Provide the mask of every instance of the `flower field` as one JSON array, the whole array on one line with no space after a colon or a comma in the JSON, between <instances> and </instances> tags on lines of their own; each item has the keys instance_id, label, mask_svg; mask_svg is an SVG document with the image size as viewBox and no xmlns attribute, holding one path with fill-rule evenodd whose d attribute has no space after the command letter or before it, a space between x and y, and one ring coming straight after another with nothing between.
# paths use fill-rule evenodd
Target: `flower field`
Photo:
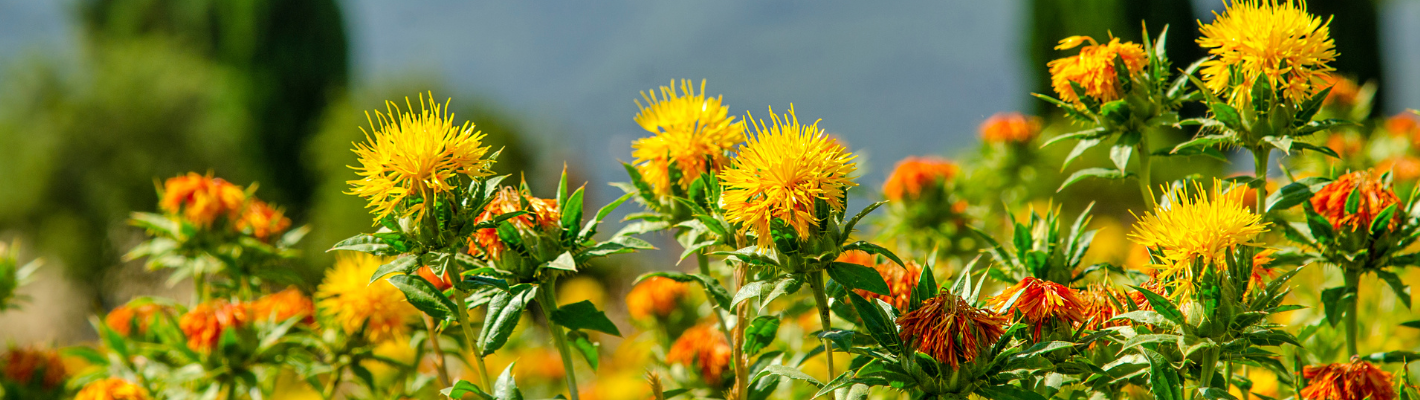
<instances>
[{"instance_id":1,"label":"flower field","mask_svg":"<svg viewBox=\"0 0 1420 400\"><path fill-rule=\"evenodd\" d=\"M1075 35L1058 39L1059 58L1043 66L1053 92L1034 94L1056 117L1003 113L983 119L974 151L949 158L928 153L899 160L882 183L864 180L861 154L817 119L786 104L738 114L703 81L682 80L627 96L640 110L626 125L640 128L615 201L594 205L578 171L564 169L555 191L537 192L520 174L497 174L502 142L449 110L457 100L416 92L367 114L343 194L366 205L365 233L318 246L335 256L316 286L304 287L290 267L311 229L262 197L259 186L197 171L158 179L156 205L132 212L127 228L145 236L123 255L173 286L191 287L191 300L143 295L88 318L98 340L73 346L12 345L0 352L0 399L724 399L1260 399L1363 400L1420 399L1410 363L1420 356L1420 328L1408 283L1420 277L1420 110L1371 119L1372 85L1356 83L1330 65L1348 49L1335 47L1325 19L1294 0L1233 0L1212 21L1196 26L1203 60L1173 60L1164 49L1188 27L1142 27L1142 42ZM29 305L18 289L33 282L41 261L21 258L19 241L0 245L0 313ZM605 275L603 266L662 251L644 272ZM1251 167L1252 173L1224 173L1225 162Z\"/></svg>"}]
</instances>

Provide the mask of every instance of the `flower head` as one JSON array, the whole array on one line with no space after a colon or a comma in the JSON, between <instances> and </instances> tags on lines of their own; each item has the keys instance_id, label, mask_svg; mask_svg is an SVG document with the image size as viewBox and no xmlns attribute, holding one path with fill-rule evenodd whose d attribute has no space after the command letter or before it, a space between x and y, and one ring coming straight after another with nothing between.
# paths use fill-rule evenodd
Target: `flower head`
<instances>
[{"instance_id":1,"label":"flower head","mask_svg":"<svg viewBox=\"0 0 1420 400\"><path fill-rule=\"evenodd\" d=\"M988 301L991 306L999 309L1002 314L1011 315L1018 313L1035 328L1034 337L1039 340L1043 326L1052 321L1061 322L1071 326L1084 321L1083 313L1084 305L1073 289L1055 282L1029 277L1027 277Z\"/></svg>"},{"instance_id":2,"label":"flower head","mask_svg":"<svg viewBox=\"0 0 1420 400\"><path fill-rule=\"evenodd\" d=\"M718 386L728 368L731 354L730 344L723 333L711 325L707 324L701 324L686 330L672 345L666 354L666 362L670 364L680 364L693 367L708 384Z\"/></svg>"},{"instance_id":3,"label":"flower head","mask_svg":"<svg viewBox=\"0 0 1420 400\"><path fill-rule=\"evenodd\" d=\"M904 199L916 199L920 197L925 189L939 186L951 179L958 173L959 167L947 160L935 157L920 157L910 156L898 162L884 184L883 191L886 198L893 201L900 201Z\"/></svg>"},{"instance_id":4,"label":"flower head","mask_svg":"<svg viewBox=\"0 0 1420 400\"><path fill-rule=\"evenodd\" d=\"M291 226L291 221L285 217L283 211L273 207L264 201L252 199L246 206L236 223L236 230L247 233L260 240L265 241L276 235L284 233Z\"/></svg>"},{"instance_id":5,"label":"flower head","mask_svg":"<svg viewBox=\"0 0 1420 400\"><path fill-rule=\"evenodd\" d=\"M1129 300L1125 294L1108 285L1092 285L1079 292L1079 297L1083 306L1081 313L1083 319L1081 322L1087 330L1098 330L1115 326L1128 326L1128 321L1111 321L1116 316L1129 310L1122 309L1118 306L1127 306Z\"/></svg>"},{"instance_id":6,"label":"flower head","mask_svg":"<svg viewBox=\"0 0 1420 400\"><path fill-rule=\"evenodd\" d=\"M630 316L635 320L644 320L654 318L662 319L666 318L678 307L688 291L687 284L663 277L649 277L633 287L626 297L626 303Z\"/></svg>"},{"instance_id":7,"label":"flower head","mask_svg":"<svg viewBox=\"0 0 1420 400\"><path fill-rule=\"evenodd\" d=\"M406 98L407 110L402 110L393 102L386 102L388 113L376 112L371 124L373 133L366 131L366 142L357 144L355 151L361 165L352 167L361 178L347 182L353 186L350 192L367 200L377 222L403 206L407 208L398 216L413 215L417 221L423 219L427 204L436 201L437 197L453 190L459 174L475 178L489 176L492 160L486 159L489 148L482 143L483 134L474 130L472 124L454 125L453 116L447 112L447 104L441 105L433 101L432 92L427 99L420 95L421 110L416 112Z\"/></svg>"},{"instance_id":8,"label":"flower head","mask_svg":"<svg viewBox=\"0 0 1420 400\"><path fill-rule=\"evenodd\" d=\"M56 388L63 384L68 373L57 351L44 349L11 347L0 361L4 378L12 382L31 387L37 386L47 390Z\"/></svg>"},{"instance_id":9,"label":"flower head","mask_svg":"<svg viewBox=\"0 0 1420 400\"><path fill-rule=\"evenodd\" d=\"M989 143L1026 143L1034 139L1039 135L1041 128L1041 121L1039 117L1028 117L1017 112L1004 112L995 114L982 123L979 129L982 140Z\"/></svg>"},{"instance_id":10,"label":"flower head","mask_svg":"<svg viewBox=\"0 0 1420 400\"><path fill-rule=\"evenodd\" d=\"M833 210L842 211L845 206L846 189L857 185L848 177L856 170L856 164L851 161L856 157L818 128L816 122L807 126L800 124L791 105L787 115L781 117L770 110L772 126L760 120L754 124L756 133L741 150L731 166L721 176L724 186L722 203L727 221L742 226L740 233L754 233L761 249L772 246L771 225L775 219L781 220L796 231L800 237L808 236L810 227L819 226L814 211L817 199L826 202Z\"/></svg>"},{"instance_id":11,"label":"flower head","mask_svg":"<svg viewBox=\"0 0 1420 400\"><path fill-rule=\"evenodd\" d=\"M1063 99L1079 105L1083 104L1071 84L1072 82L1084 89L1085 94L1103 103L1123 97L1117 82L1118 76L1114 68L1114 60L1120 57L1131 74L1141 71L1146 63L1146 55L1141 45L1130 42L1122 42L1117 38L1111 38L1109 42L1102 45L1095 42L1093 38L1082 36L1072 36L1061 40L1055 49L1062 50L1076 47L1087 41L1093 44L1081 48L1077 55L1054 60L1048 63L1053 90Z\"/></svg>"},{"instance_id":12,"label":"flower head","mask_svg":"<svg viewBox=\"0 0 1420 400\"><path fill-rule=\"evenodd\" d=\"M1337 363L1318 366L1307 366L1303 368L1303 375L1309 384L1301 390L1301 398L1309 400L1391 400L1396 398L1396 394L1391 385L1392 374L1381 370L1373 365L1353 356L1351 363Z\"/></svg>"},{"instance_id":13,"label":"flower head","mask_svg":"<svg viewBox=\"0 0 1420 400\"><path fill-rule=\"evenodd\" d=\"M673 86L661 86L659 98L655 93L641 93L647 104L637 103L641 110L634 120L654 136L637 139L632 145L637 170L659 196L669 195L673 184L688 186L703 173L720 170L729 163L728 151L744 141L745 124L728 115L728 107L723 106L721 97L708 98L704 93L704 81L698 94L689 80L682 80L679 93ZM672 182L671 166L679 170L678 182Z\"/></svg>"},{"instance_id":14,"label":"flower head","mask_svg":"<svg viewBox=\"0 0 1420 400\"><path fill-rule=\"evenodd\" d=\"M156 314L168 312L166 308L158 304L147 302L137 304L131 302L115 308L105 316L105 325L110 329L124 336L129 336L135 326L140 334L146 333Z\"/></svg>"},{"instance_id":15,"label":"flower head","mask_svg":"<svg viewBox=\"0 0 1420 400\"><path fill-rule=\"evenodd\" d=\"M404 336L408 330L408 326L419 312L408 304L403 293L385 279L370 283L371 277L387 260L380 257L359 253L338 255L334 268L328 270L324 280L317 291L318 306L322 314L335 322L348 334L356 334L363 325L365 335L372 343Z\"/></svg>"},{"instance_id":16,"label":"flower head","mask_svg":"<svg viewBox=\"0 0 1420 400\"><path fill-rule=\"evenodd\" d=\"M1200 183L1190 194L1183 186L1175 187L1156 210L1139 219L1129 237L1137 244L1158 251L1162 256L1162 263L1149 266L1160 269L1154 277L1159 281L1174 287L1173 297L1191 294L1195 262L1205 266L1227 261L1227 251L1242 245L1254 245L1254 239L1265 230L1266 224L1244 204L1245 188L1235 185L1225 186L1216 179L1211 191L1205 192Z\"/></svg>"},{"instance_id":17,"label":"flower head","mask_svg":"<svg viewBox=\"0 0 1420 400\"><path fill-rule=\"evenodd\" d=\"M257 320L265 320L269 319L278 322L282 322L293 318L300 317L304 323L314 323L315 308L311 299L295 287L290 287L279 292L263 296L248 304L249 314Z\"/></svg>"},{"instance_id":18,"label":"flower head","mask_svg":"<svg viewBox=\"0 0 1420 400\"><path fill-rule=\"evenodd\" d=\"M232 304L222 299L199 304L180 317L179 322L179 327L187 338L189 348L199 351L210 351L215 348L224 332L230 329L236 329L245 325L249 319L246 308L239 304Z\"/></svg>"},{"instance_id":19,"label":"flower head","mask_svg":"<svg viewBox=\"0 0 1420 400\"><path fill-rule=\"evenodd\" d=\"M971 363L978 358L982 349L991 346L1004 334L1007 318L990 310L972 307L956 294L944 293L924 301L921 307L901 315L896 322L901 329L900 338L921 352L929 355L939 362L947 364L956 370L961 363Z\"/></svg>"},{"instance_id":20,"label":"flower head","mask_svg":"<svg viewBox=\"0 0 1420 400\"><path fill-rule=\"evenodd\" d=\"M489 203L482 213L476 218L475 223L490 221L503 214L521 211L530 212L507 220L518 230L541 230L548 231L557 229L561 219L561 211L555 200L535 198L512 187L503 187L498 193L495 199ZM478 229L469 241L469 254L480 255L486 250L490 258L500 259L505 247L498 235L496 228ZM524 200L530 206L530 210L523 210Z\"/></svg>"},{"instance_id":21,"label":"flower head","mask_svg":"<svg viewBox=\"0 0 1420 400\"><path fill-rule=\"evenodd\" d=\"M76 395L74 400L148 400L150 397L145 389L129 381L117 378L105 378L86 384Z\"/></svg>"},{"instance_id":22,"label":"flower head","mask_svg":"<svg viewBox=\"0 0 1420 400\"><path fill-rule=\"evenodd\" d=\"M1259 77L1266 79L1271 88L1283 91L1283 98L1299 104L1320 88L1322 74L1334 70L1326 64L1335 59L1336 55L1326 22L1306 11L1304 2L1290 0L1235 0L1229 3L1223 15L1215 14L1215 21L1201 26L1198 44L1209 51L1213 58L1202 64L1201 74L1207 88L1223 97L1234 106L1249 105L1252 88Z\"/></svg>"},{"instance_id":23,"label":"flower head","mask_svg":"<svg viewBox=\"0 0 1420 400\"><path fill-rule=\"evenodd\" d=\"M200 175L194 172L188 174L167 179L162 186L159 206L166 213L180 216L187 221L204 228L209 228L220 218L237 219L248 197L243 188L211 175Z\"/></svg>"},{"instance_id":24,"label":"flower head","mask_svg":"<svg viewBox=\"0 0 1420 400\"><path fill-rule=\"evenodd\" d=\"M1374 219L1388 207L1395 205L1399 208L1399 200L1395 193L1382 182L1380 177L1367 170L1362 170L1349 173L1326 185L1313 196L1310 201L1314 209L1323 216L1338 230L1344 226L1353 231L1365 231L1369 229ZM1358 205L1355 212L1347 212L1346 207L1349 198L1353 192L1359 192ZM1392 218L1387 225L1388 229L1393 230L1399 226L1399 219Z\"/></svg>"}]
</instances>

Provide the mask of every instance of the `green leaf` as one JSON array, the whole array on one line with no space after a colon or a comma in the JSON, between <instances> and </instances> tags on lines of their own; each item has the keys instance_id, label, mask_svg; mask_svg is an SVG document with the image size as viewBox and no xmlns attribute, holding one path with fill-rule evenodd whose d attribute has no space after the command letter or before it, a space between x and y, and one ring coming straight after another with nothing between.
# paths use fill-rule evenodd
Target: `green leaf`
<instances>
[{"instance_id":1,"label":"green leaf","mask_svg":"<svg viewBox=\"0 0 1420 400\"><path fill-rule=\"evenodd\" d=\"M902 341L898 334L895 323L883 310L854 292L848 291L847 295L862 320L870 336L884 348L892 352L896 353L902 349Z\"/></svg>"},{"instance_id":2,"label":"green leaf","mask_svg":"<svg viewBox=\"0 0 1420 400\"><path fill-rule=\"evenodd\" d=\"M1391 222L1395 217L1397 210L1397 204L1391 204L1381 211L1372 221L1369 230L1373 235L1378 235L1388 230Z\"/></svg>"},{"instance_id":3,"label":"green leaf","mask_svg":"<svg viewBox=\"0 0 1420 400\"><path fill-rule=\"evenodd\" d=\"M580 187L566 200L566 203L561 205L562 220L561 223L564 230L571 231L579 228L583 214L583 204L584 188Z\"/></svg>"},{"instance_id":4,"label":"green leaf","mask_svg":"<svg viewBox=\"0 0 1420 400\"><path fill-rule=\"evenodd\" d=\"M1295 120L1297 124L1304 124L1310 121L1318 112L1334 86L1333 86L1316 93L1310 98L1301 104Z\"/></svg>"},{"instance_id":5,"label":"green leaf","mask_svg":"<svg viewBox=\"0 0 1420 400\"><path fill-rule=\"evenodd\" d=\"M731 308L748 299L762 296L772 289L771 282L763 281L753 281L739 288L731 300Z\"/></svg>"},{"instance_id":6,"label":"green leaf","mask_svg":"<svg viewBox=\"0 0 1420 400\"><path fill-rule=\"evenodd\" d=\"M494 397L498 400L523 400L523 396L516 384L512 372L516 362L509 364L499 376L494 384Z\"/></svg>"},{"instance_id":7,"label":"green leaf","mask_svg":"<svg viewBox=\"0 0 1420 400\"><path fill-rule=\"evenodd\" d=\"M1120 136L1116 143L1110 148L1110 158L1119 171L1125 171L1129 161L1133 154L1134 147L1139 140L1140 136L1139 132L1126 132Z\"/></svg>"},{"instance_id":8,"label":"green leaf","mask_svg":"<svg viewBox=\"0 0 1420 400\"><path fill-rule=\"evenodd\" d=\"M437 320L444 320L452 318L458 307L447 297L440 292L429 282L417 276L405 275L396 275L389 278L389 282L399 289L404 293L410 304L429 315Z\"/></svg>"},{"instance_id":9,"label":"green leaf","mask_svg":"<svg viewBox=\"0 0 1420 400\"><path fill-rule=\"evenodd\" d=\"M835 281L849 289L860 289L886 296L891 295L889 287L877 270L857 264L840 262L833 262L826 269L829 276Z\"/></svg>"},{"instance_id":10,"label":"green leaf","mask_svg":"<svg viewBox=\"0 0 1420 400\"><path fill-rule=\"evenodd\" d=\"M1179 339L1179 335L1167 334L1141 334L1130 338L1124 342L1120 350L1121 355L1125 351L1137 346L1150 343L1176 342Z\"/></svg>"},{"instance_id":11,"label":"green leaf","mask_svg":"<svg viewBox=\"0 0 1420 400\"><path fill-rule=\"evenodd\" d=\"M932 272L934 269L936 255L934 251L929 257L927 266L921 269L918 281L911 294L909 310L915 310L924 301L938 294L939 289Z\"/></svg>"},{"instance_id":12,"label":"green leaf","mask_svg":"<svg viewBox=\"0 0 1420 400\"><path fill-rule=\"evenodd\" d=\"M488 355L501 348L513 331L520 319L523 311L535 295L538 288L527 284L514 285L509 291L496 293L488 303L483 326L480 331L478 340L481 345L482 355Z\"/></svg>"},{"instance_id":13,"label":"green leaf","mask_svg":"<svg viewBox=\"0 0 1420 400\"><path fill-rule=\"evenodd\" d=\"M1131 90L1132 86L1132 82L1128 68L1120 55L1116 52L1113 62L1113 67L1116 75L1117 85L1121 94L1128 94Z\"/></svg>"},{"instance_id":14,"label":"green leaf","mask_svg":"<svg viewBox=\"0 0 1420 400\"><path fill-rule=\"evenodd\" d=\"M1002 400L1046 400L1046 397L1010 384L1003 384L1005 385L983 386L976 389L975 393L985 399Z\"/></svg>"},{"instance_id":15,"label":"green leaf","mask_svg":"<svg viewBox=\"0 0 1420 400\"><path fill-rule=\"evenodd\" d=\"M1390 271L1382 269L1375 269L1374 271L1381 279L1387 283L1394 293L1405 306L1409 310L1411 307L1411 295L1408 286L1404 284L1400 277L1396 274Z\"/></svg>"},{"instance_id":16,"label":"green leaf","mask_svg":"<svg viewBox=\"0 0 1420 400\"><path fill-rule=\"evenodd\" d=\"M1139 352L1144 355L1149 364L1149 383L1156 400L1183 400L1181 389L1185 386L1172 364L1168 360L1158 353L1141 347Z\"/></svg>"},{"instance_id":17,"label":"green leaf","mask_svg":"<svg viewBox=\"0 0 1420 400\"><path fill-rule=\"evenodd\" d=\"M399 250L389 244L385 240L374 235L366 234L358 234L358 235L348 238L337 243L330 249L326 252L343 250L346 251L353 251L382 256L390 256L400 254Z\"/></svg>"},{"instance_id":18,"label":"green leaf","mask_svg":"<svg viewBox=\"0 0 1420 400\"><path fill-rule=\"evenodd\" d=\"M1062 170L1070 165L1074 159L1083 154L1087 150L1103 142L1103 138L1085 138L1079 140L1076 145L1066 157L1062 165Z\"/></svg>"},{"instance_id":19,"label":"green leaf","mask_svg":"<svg viewBox=\"0 0 1420 400\"><path fill-rule=\"evenodd\" d=\"M1287 209L1307 201L1313 196L1315 192L1325 185L1329 180L1314 177L1300 180L1284 186L1268 196L1266 209L1268 213L1274 210Z\"/></svg>"},{"instance_id":20,"label":"green leaf","mask_svg":"<svg viewBox=\"0 0 1420 400\"><path fill-rule=\"evenodd\" d=\"M1229 400L1237 400L1237 398L1233 396L1224 389L1212 387L1206 387L1201 389L1199 393L1203 399L1216 400L1220 399ZM1266 79L1258 79L1260 82Z\"/></svg>"},{"instance_id":21,"label":"green leaf","mask_svg":"<svg viewBox=\"0 0 1420 400\"><path fill-rule=\"evenodd\" d=\"M1341 320L1348 307L1349 302L1354 300L1354 295L1348 292L1345 287L1335 287L1322 290L1322 300L1324 311L1328 324L1335 327Z\"/></svg>"},{"instance_id":22,"label":"green leaf","mask_svg":"<svg viewBox=\"0 0 1420 400\"><path fill-rule=\"evenodd\" d=\"M1354 214L1358 211L1361 195L1360 190L1360 186L1358 186L1351 191L1346 200L1344 210L1347 215Z\"/></svg>"},{"instance_id":23,"label":"green leaf","mask_svg":"<svg viewBox=\"0 0 1420 400\"><path fill-rule=\"evenodd\" d=\"M795 368L779 364L770 364L754 376L750 382L757 381L764 376L771 375L786 377L792 379L801 380L812 384L816 387L820 387L824 385L817 380L803 372Z\"/></svg>"},{"instance_id":24,"label":"green leaf","mask_svg":"<svg viewBox=\"0 0 1420 400\"><path fill-rule=\"evenodd\" d=\"M405 255L379 267L371 277L369 283L372 284L381 278L392 273L398 273L404 275L408 275L414 273L419 267L418 257L410 255Z\"/></svg>"},{"instance_id":25,"label":"green leaf","mask_svg":"<svg viewBox=\"0 0 1420 400\"><path fill-rule=\"evenodd\" d=\"M774 341L780 324L779 318L774 316L759 316L753 320L745 330L745 341L742 348L745 355L752 356L760 352Z\"/></svg>"},{"instance_id":26,"label":"green leaf","mask_svg":"<svg viewBox=\"0 0 1420 400\"><path fill-rule=\"evenodd\" d=\"M1155 311L1145 310L1138 310L1120 314L1110 320L1129 320L1137 323L1149 325L1167 325L1172 323L1171 321Z\"/></svg>"},{"instance_id":27,"label":"green leaf","mask_svg":"<svg viewBox=\"0 0 1420 400\"><path fill-rule=\"evenodd\" d=\"M493 400L493 396L485 392L472 383L461 379L458 379L453 386L443 389L439 392L445 396L452 399L463 399L466 394L473 394L477 399L486 400Z\"/></svg>"},{"instance_id":28,"label":"green leaf","mask_svg":"<svg viewBox=\"0 0 1420 400\"><path fill-rule=\"evenodd\" d=\"M1154 310L1169 320L1180 326L1185 326L1185 320L1181 312L1177 309L1175 305L1166 298L1147 289L1137 286L1130 286L1134 289L1144 295Z\"/></svg>"},{"instance_id":29,"label":"green leaf","mask_svg":"<svg viewBox=\"0 0 1420 400\"><path fill-rule=\"evenodd\" d=\"M843 246L842 250L847 251L854 250L858 250L866 252L870 254L881 255L887 258L895 263L899 266L905 267L905 265L901 259L891 251L879 245L865 241L859 241Z\"/></svg>"},{"instance_id":30,"label":"green leaf","mask_svg":"<svg viewBox=\"0 0 1420 400\"><path fill-rule=\"evenodd\" d=\"M1296 141L1292 143L1292 147L1302 150L1316 152L1338 159L1342 157L1329 147L1323 146L1319 146L1306 142Z\"/></svg>"},{"instance_id":31,"label":"green leaf","mask_svg":"<svg viewBox=\"0 0 1420 400\"><path fill-rule=\"evenodd\" d=\"M1119 179L1123 179L1133 174L1126 173L1116 169L1100 168L1088 168L1077 171L1067 178L1057 190L1059 192L1080 181L1086 178Z\"/></svg>"},{"instance_id":32,"label":"green leaf","mask_svg":"<svg viewBox=\"0 0 1420 400\"><path fill-rule=\"evenodd\" d=\"M1242 121L1236 109L1225 103L1219 102L1214 102L1209 104L1210 110L1214 113L1214 118L1229 128L1235 131L1243 131L1242 126Z\"/></svg>"},{"instance_id":33,"label":"green leaf","mask_svg":"<svg viewBox=\"0 0 1420 400\"><path fill-rule=\"evenodd\" d=\"M576 263L574 258L570 252L564 252L555 259L549 262L546 266L549 268L574 272L577 271Z\"/></svg>"},{"instance_id":34,"label":"green leaf","mask_svg":"<svg viewBox=\"0 0 1420 400\"><path fill-rule=\"evenodd\" d=\"M578 352L594 371L598 369L599 365L599 360L598 345L592 342L586 333L578 330L573 330L568 332L568 337L571 347Z\"/></svg>"},{"instance_id":35,"label":"green leaf","mask_svg":"<svg viewBox=\"0 0 1420 400\"><path fill-rule=\"evenodd\" d=\"M860 220L882 205L888 202L885 200L872 203L863 209L853 217L845 224L842 232L840 233L846 237L851 234Z\"/></svg>"},{"instance_id":36,"label":"green leaf","mask_svg":"<svg viewBox=\"0 0 1420 400\"><path fill-rule=\"evenodd\" d=\"M1317 132L1324 131L1343 126L1357 125L1355 123L1348 121L1337 119L1326 119L1328 120L1312 121L1307 123L1297 128L1295 131L1295 136L1303 136L1312 134Z\"/></svg>"},{"instance_id":37,"label":"green leaf","mask_svg":"<svg viewBox=\"0 0 1420 400\"><path fill-rule=\"evenodd\" d=\"M1084 130L1056 136L1042 144L1041 148L1044 148L1065 140L1082 140L1086 138L1100 138L1106 135L1108 132L1107 128L1101 127L1097 127Z\"/></svg>"},{"instance_id":38,"label":"green leaf","mask_svg":"<svg viewBox=\"0 0 1420 400\"><path fill-rule=\"evenodd\" d=\"M627 193L598 210L592 219L586 222L577 236L583 240L590 239L596 234L599 224L613 211L632 197L633 193Z\"/></svg>"},{"instance_id":39,"label":"green leaf","mask_svg":"<svg viewBox=\"0 0 1420 400\"><path fill-rule=\"evenodd\" d=\"M646 273L636 279L636 284L650 277L662 277L674 280L678 282L697 282L704 288L708 296L714 301L713 305L723 310L729 310L731 307L731 298L727 290L714 278L709 276L697 274L688 274L676 272L664 271Z\"/></svg>"},{"instance_id":40,"label":"green leaf","mask_svg":"<svg viewBox=\"0 0 1420 400\"><path fill-rule=\"evenodd\" d=\"M559 325L572 329L593 330L617 336L622 336L614 323L607 318L604 312L596 309L595 305L588 300L557 307L551 314L551 319Z\"/></svg>"}]
</instances>

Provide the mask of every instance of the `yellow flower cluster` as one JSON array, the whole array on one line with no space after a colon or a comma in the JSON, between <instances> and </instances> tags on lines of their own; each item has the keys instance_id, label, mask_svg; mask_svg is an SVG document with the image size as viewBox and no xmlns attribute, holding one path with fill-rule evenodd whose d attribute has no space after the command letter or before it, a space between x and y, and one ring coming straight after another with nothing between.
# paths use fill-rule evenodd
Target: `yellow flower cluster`
<instances>
[{"instance_id":1,"label":"yellow flower cluster","mask_svg":"<svg viewBox=\"0 0 1420 400\"><path fill-rule=\"evenodd\" d=\"M1201 184L1196 184L1191 193L1182 186L1175 187L1157 209L1139 219L1129 237L1137 244L1160 252L1163 263L1150 265L1159 269L1155 277L1159 282L1174 288L1172 296L1186 296L1191 292L1195 266L1218 265L1227 261L1227 252L1240 245L1257 245L1253 240L1267 229L1262 217L1249 210L1244 201L1247 190L1240 185L1225 185L1215 178L1211 191L1205 191Z\"/></svg>"},{"instance_id":2,"label":"yellow flower cluster","mask_svg":"<svg viewBox=\"0 0 1420 400\"><path fill-rule=\"evenodd\" d=\"M324 315L339 326L348 334L354 334L365 326L365 336L373 342L402 337L408 332L408 325L419 313L406 300L402 292L387 281L370 282L370 278L379 267L389 261L383 258L361 253L339 254L335 266L327 272L324 282L320 286L316 295L319 308Z\"/></svg>"},{"instance_id":3,"label":"yellow flower cluster","mask_svg":"<svg viewBox=\"0 0 1420 400\"><path fill-rule=\"evenodd\" d=\"M1239 107L1251 103L1251 90L1257 79L1265 78L1273 89L1282 89L1286 99L1295 102L1305 101L1325 81L1321 79L1334 69L1326 65L1337 57L1326 21L1308 13L1304 4L1290 0L1243 0L1231 2L1222 16L1215 13L1214 22L1201 26L1198 44L1207 49L1213 58L1203 63L1201 73L1208 89L1224 97L1231 104Z\"/></svg>"},{"instance_id":4,"label":"yellow flower cluster","mask_svg":"<svg viewBox=\"0 0 1420 400\"><path fill-rule=\"evenodd\" d=\"M670 195L672 183L687 186L705 172L717 171L727 165L731 149L744 141L745 124L728 115L728 107L724 106L720 97L709 98L704 95L704 81L698 93L688 80L682 80L679 93L674 87L661 86L659 98L655 93L641 93L647 104L641 106L635 121L654 136L638 139L632 145L637 170L659 196ZM671 182L671 166L679 170L681 174L677 182Z\"/></svg>"}]
</instances>

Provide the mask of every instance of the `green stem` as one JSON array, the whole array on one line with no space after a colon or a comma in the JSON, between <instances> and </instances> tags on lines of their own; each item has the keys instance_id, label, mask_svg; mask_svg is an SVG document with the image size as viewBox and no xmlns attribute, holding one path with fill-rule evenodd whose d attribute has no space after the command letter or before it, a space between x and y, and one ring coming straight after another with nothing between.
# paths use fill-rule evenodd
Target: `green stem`
<instances>
[{"instance_id":1,"label":"green stem","mask_svg":"<svg viewBox=\"0 0 1420 400\"><path fill-rule=\"evenodd\" d=\"M439 341L440 335L436 328L436 324L431 317L426 315L425 320L426 325L432 350L435 355L434 361L436 370L441 383L444 387L453 386L448 373L445 356ZM484 368L481 363L479 364L481 371ZM488 383L484 382L485 386Z\"/></svg>"},{"instance_id":2,"label":"green stem","mask_svg":"<svg viewBox=\"0 0 1420 400\"><path fill-rule=\"evenodd\" d=\"M466 343L473 353L482 384L482 388L486 390L491 390L491 384L481 348L469 322L468 309L466 302L467 293L461 289L455 289L455 299L459 308L455 313L456 317L464 335ZM431 340L437 340L437 337L431 337Z\"/></svg>"},{"instance_id":3,"label":"green stem","mask_svg":"<svg viewBox=\"0 0 1420 400\"><path fill-rule=\"evenodd\" d=\"M1229 391L1231 386L1231 381L1233 373L1233 364L1229 361L1224 361L1224 385L1223 387L1224 391Z\"/></svg>"},{"instance_id":4,"label":"green stem","mask_svg":"<svg viewBox=\"0 0 1420 400\"><path fill-rule=\"evenodd\" d=\"M1270 149L1262 148L1251 149L1254 157L1255 180L1252 184L1256 187L1256 211L1260 216L1265 212L1265 208L1267 191L1266 187L1268 166L1268 158L1270 153Z\"/></svg>"},{"instance_id":5,"label":"green stem","mask_svg":"<svg viewBox=\"0 0 1420 400\"><path fill-rule=\"evenodd\" d=\"M703 251L696 253L696 257L700 274L718 280L710 273L708 257ZM726 317L722 314L726 311L712 305L712 311L716 318L719 329L728 337L732 336L726 324Z\"/></svg>"},{"instance_id":6,"label":"green stem","mask_svg":"<svg viewBox=\"0 0 1420 400\"><path fill-rule=\"evenodd\" d=\"M1149 147L1147 144L1147 133L1141 133L1139 141L1135 146L1135 152L1139 161L1137 176L1136 180L1138 181L1142 195L1149 210L1155 210L1158 206L1152 191L1151 180L1151 165Z\"/></svg>"},{"instance_id":7,"label":"green stem","mask_svg":"<svg viewBox=\"0 0 1420 400\"><path fill-rule=\"evenodd\" d=\"M1347 344L1347 350L1350 355L1354 356L1359 354L1357 345L1358 335L1358 326L1357 317L1359 298L1358 287L1359 289L1360 271L1358 268L1346 268L1344 272L1345 292L1350 295L1350 299L1345 309L1345 317Z\"/></svg>"},{"instance_id":8,"label":"green stem","mask_svg":"<svg viewBox=\"0 0 1420 400\"><path fill-rule=\"evenodd\" d=\"M192 279L194 283L194 298L196 299L195 304L200 304L208 300L208 294L205 276L200 270L199 272L194 273Z\"/></svg>"},{"instance_id":9,"label":"green stem","mask_svg":"<svg viewBox=\"0 0 1420 400\"><path fill-rule=\"evenodd\" d=\"M1202 369L1202 373L1199 378L1198 386L1192 395L1196 397L1199 391L1204 388L1211 387L1211 379L1215 372L1219 355L1220 349L1214 348L1205 351L1201 365Z\"/></svg>"},{"instance_id":10,"label":"green stem","mask_svg":"<svg viewBox=\"0 0 1420 400\"><path fill-rule=\"evenodd\" d=\"M813 290L816 306L818 310L821 322L821 332L826 333L831 327L831 320L826 293L824 276L825 272L821 270L808 273L808 280ZM837 376L834 364L831 342L827 337L821 337L821 341L824 347L827 360L828 375L824 382L832 381Z\"/></svg>"},{"instance_id":11,"label":"green stem","mask_svg":"<svg viewBox=\"0 0 1420 400\"><path fill-rule=\"evenodd\" d=\"M746 356L743 351L744 334L749 314L749 302L742 302L736 308L736 320L731 339L732 360L734 364L735 382L735 387L732 398L738 400L747 399L748 378L748 364ZM738 263L734 270L737 291L747 285L747 266Z\"/></svg>"},{"instance_id":12,"label":"green stem","mask_svg":"<svg viewBox=\"0 0 1420 400\"><path fill-rule=\"evenodd\" d=\"M571 356L571 352L565 332L562 327L552 321L552 312L557 306L555 298L555 278L548 278L537 290L536 296L547 322L548 328L552 335L563 365L565 373L566 382L571 400L579 400L578 390Z\"/></svg>"}]
</instances>

